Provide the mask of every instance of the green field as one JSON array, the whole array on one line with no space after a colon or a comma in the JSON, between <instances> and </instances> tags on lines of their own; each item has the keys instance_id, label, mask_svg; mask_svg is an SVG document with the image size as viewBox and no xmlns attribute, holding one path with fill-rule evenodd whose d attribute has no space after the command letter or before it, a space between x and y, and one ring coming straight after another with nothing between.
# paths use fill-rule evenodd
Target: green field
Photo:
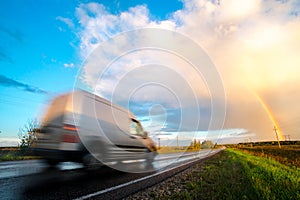
<instances>
[{"instance_id":1,"label":"green field","mask_svg":"<svg viewBox=\"0 0 300 200\"><path fill-rule=\"evenodd\" d=\"M203 163L198 164L188 175L183 176L179 176L180 179L176 186L166 186L171 190L168 194L156 192L151 194L154 199L300 199L300 169L295 166L288 166L280 163L271 158L261 157L234 149L227 149Z\"/></svg>"},{"instance_id":2,"label":"green field","mask_svg":"<svg viewBox=\"0 0 300 200\"><path fill-rule=\"evenodd\" d=\"M298 166L296 167L300 168L300 146L296 145L283 145L280 149L276 146L255 146L251 148L252 147L242 147L238 148L238 149L250 154L262 157L271 158L285 165L293 167L294 166Z\"/></svg>"}]
</instances>

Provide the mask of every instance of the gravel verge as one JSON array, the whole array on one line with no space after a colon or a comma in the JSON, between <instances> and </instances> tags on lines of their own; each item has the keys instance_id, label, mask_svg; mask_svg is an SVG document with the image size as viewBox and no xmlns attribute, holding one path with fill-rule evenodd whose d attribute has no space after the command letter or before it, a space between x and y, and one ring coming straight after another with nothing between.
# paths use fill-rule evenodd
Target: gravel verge
<instances>
[{"instance_id":1,"label":"gravel verge","mask_svg":"<svg viewBox=\"0 0 300 200\"><path fill-rule=\"evenodd\" d=\"M198 171L204 170L206 161L207 159L206 159L177 174L170 178L168 178L162 182L159 183L146 189L140 191L125 198L123 199L128 200L137 200L144 199L142 200L157 199L167 199L176 193L184 192L184 191L188 192L189 188L188 187L189 182L192 181L197 181L197 179L201 179L201 177L194 176L196 175ZM216 156L216 155L213 156L208 159L212 159Z\"/></svg>"}]
</instances>

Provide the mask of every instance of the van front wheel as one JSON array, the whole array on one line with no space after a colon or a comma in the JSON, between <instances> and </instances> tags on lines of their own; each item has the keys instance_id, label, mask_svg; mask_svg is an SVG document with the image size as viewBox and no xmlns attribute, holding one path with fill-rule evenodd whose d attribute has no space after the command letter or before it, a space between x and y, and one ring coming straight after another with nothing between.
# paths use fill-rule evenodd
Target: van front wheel
<instances>
[{"instance_id":1,"label":"van front wheel","mask_svg":"<svg viewBox=\"0 0 300 200\"><path fill-rule=\"evenodd\" d=\"M103 164L96 159L92 154L88 153L83 157L83 163L86 169L88 170L92 170L99 169Z\"/></svg>"}]
</instances>

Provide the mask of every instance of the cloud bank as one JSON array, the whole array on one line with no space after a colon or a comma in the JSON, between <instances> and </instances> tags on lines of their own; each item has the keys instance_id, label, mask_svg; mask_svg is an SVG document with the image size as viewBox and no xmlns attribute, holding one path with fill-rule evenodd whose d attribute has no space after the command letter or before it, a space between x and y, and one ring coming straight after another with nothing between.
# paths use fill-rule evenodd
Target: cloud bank
<instances>
[{"instance_id":1,"label":"cloud bank","mask_svg":"<svg viewBox=\"0 0 300 200\"><path fill-rule=\"evenodd\" d=\"M122 32L136 29L153 27L171 30L185 35L198 43L204 48L215 64L222 77L227 98L227 115L224 129L237 129L242 128L257 135L251 134L252 140L275 140L275 135L272 130L273 125L270 117L256 97L257 95L269 106L283 133L290 135L292 139L300 139L299 126L295 125L300 116L297 101L300 97L299 93L295 92L299 90L300 61L299 57L300 47L300 22L299 18L300 8L299 2L295 0L283 1L243 0L245 1L232 0L208 1L202 0L185 0L183 9L177 11L164 20L154 20L145 5L139 5L117 14L112 14L102 5L98 3L81 4L75 11L80 25L80 51L83 58L87 57L98 45ZM126 66L139 65L140 60L136 57L134 65L132 59L125 60L119 67L120 71L116 70L111 71L110 77L117 77L119 72L123 70L130 70ZM92 70L88 70L82 80L86 85L98 75ZM99 88L104 87L108 90L113 89L109 86L114 79L107 79ZM206 92L200 93L204 96L209 97L209 92L206 88Z\"/></svg>"},{"instance_id":2,"label":"cloud bank","mask_svg":"<svg viewBox=\"0 0 300 200\"><path fill-rule=\"evenodd\" d=\"M0 75L0 85L6 87L12 87L28 92L39 94L48 94L48 92L37 87L20 82L7 77L2 75Z\"/></svg>"},{"instance_id":3,"label":"cloud bank","mask_svg":"<svg viewBox=\"0 0 300 200\"><path fill-rule=\"evenodd\" d=\"M18 138L0 138L0 147L16 147L18 146L20 141L19 140Z\"/></svg>"}]
</instances>

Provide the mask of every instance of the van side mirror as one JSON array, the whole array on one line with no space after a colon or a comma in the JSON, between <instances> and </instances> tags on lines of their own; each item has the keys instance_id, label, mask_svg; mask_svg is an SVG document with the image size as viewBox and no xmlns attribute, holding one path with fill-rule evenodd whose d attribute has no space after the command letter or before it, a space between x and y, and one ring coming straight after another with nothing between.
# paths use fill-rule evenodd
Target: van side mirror
<instances>
[{"instance_id":1,"label":"van side mirror","mask_svg":"<svg viewBox=\"0 0 300 200\"><path fill-rule=\"evenodd\" d=\"M144 131L144 137L145 139L148 138L148 132L146 131Z\"/></svg>"}]
</instances>

